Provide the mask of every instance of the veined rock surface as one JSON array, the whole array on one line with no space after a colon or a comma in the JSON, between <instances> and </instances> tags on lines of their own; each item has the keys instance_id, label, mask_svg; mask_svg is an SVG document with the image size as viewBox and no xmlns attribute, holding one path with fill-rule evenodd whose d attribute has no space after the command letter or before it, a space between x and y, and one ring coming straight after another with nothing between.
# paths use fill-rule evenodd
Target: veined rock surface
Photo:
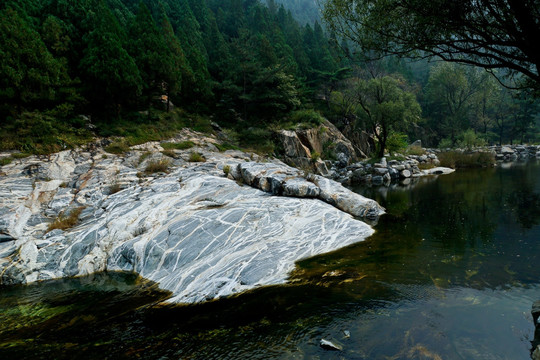
<instances>
[{"instance_id":1,"label":"veined rock surface","mask_svg":"<svg viewBox=\"0 0 540 360\"><path fill-rule=\"evenodd\" d=\"M374 232L370 226L348 214L377 216L385 211L378 204L351 192L331 180L319 178L308 181L301 176L299 171L276 160L264 163L250 161L250 155L237 151L218 153L210 142L198 141L199 145L193 149L176 152L168 173L140 176L148 162L163 158L159 142L136 147L124 156L105 154L99 147L89 151L65 151L41 160L35 157L20 160L0 168L0 284L28 283L41 280L119 270L136 272L173 293L172 302L192 303L219 298L261 286L284 283L297 260L330 251L363 240ZM60 213L85 206L77 225L71 229L46 232L49 225ZM190 151L198 151L208 160L204 163L188 163ZM193 133L185 132L182 139L198 140ZM111 195L113 186L123 189Z\"/></svg>"}]
</instances>

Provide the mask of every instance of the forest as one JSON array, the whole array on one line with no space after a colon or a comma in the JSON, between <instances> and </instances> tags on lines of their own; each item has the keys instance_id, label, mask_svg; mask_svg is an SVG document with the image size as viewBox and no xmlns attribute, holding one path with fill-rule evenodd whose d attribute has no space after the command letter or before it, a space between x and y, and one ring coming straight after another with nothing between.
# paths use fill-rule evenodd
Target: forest
<instances>
[{"instance_id":1,"label":"forest","mask_svg":"<svg viewBox=\"0 0 540 360\"><path fill-rule=\"evenodd\" d=\"M396 53L377 58L356 39L352 39L330 21L328 26L319 20L320 10L313 1L201 0L80 0L5 0L0 5L0 150L19 150L26 153L45 153L71 147L93 136L129 136L131 144L159 139L184 126L208 131L215 122L227 130L231 144L269 153L278 151L272 141L272 133L275 129L317 125L324 116L344 131L369 133L373 139L373 155L383 155L386 149L395 150L417 139L429 146L449 147L512 143L536 143L540 142L537 91L514 81L510 85L499 80L506 75L505 70L486 71L485 67L441 60L431 53L409 61Z\"/></svg>"}]
</instances>

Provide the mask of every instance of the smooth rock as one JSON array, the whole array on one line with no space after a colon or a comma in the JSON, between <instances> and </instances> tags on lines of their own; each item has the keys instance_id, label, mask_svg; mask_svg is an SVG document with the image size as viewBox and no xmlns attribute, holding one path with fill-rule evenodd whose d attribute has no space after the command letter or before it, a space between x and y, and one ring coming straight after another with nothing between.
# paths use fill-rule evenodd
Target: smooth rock
<instances>
[{"instance_id":1,"label":"smooth rock","mask_svg":"<svg viewBox=\"0 0 540 360\"><path fill-rule=\"evenodd\" d=\"M324 201L356 217L361 217L374 218L384 214L385 209L376 202L374 200L368 199L352 191L333 181L317 175L312 175L307 178L320 188L320 198Z\"/></svg>"},{"instance_id":2,"label":"smooth rock","mask_svg":"<svg viewBox=\"0 0 540 360\"><path fill-rule=\"evenodd\" d=\"M410 171L405 169L400 172L400 177L403 178L409 178L411 177L411 173Z\"/></svg>"},{"instance_id":3,"label":"smooth rock","mask_svg":"<svg viewBox=\"0 0 540 360\"><path fill-rule=\"evenodd\" d=\"M443 167L435 167L435 168L424 170L422 172L427 175L443 175L450 174L456 171L454 169Z\"/></svg>"},{"instance_id":4,"label":"smooth rock","mask_svg":"<svg viewBox=\"0 0 540 360\"><path fill-rule=\"evenodd\" d=\"M377 216L385 212L377 203L352 192L334 181L319 176L308 182L303 176L303 172L272 159L264 163L249 161L250 155L239 152L214 153L205 150L202 141L199 148L207 159L206 163L190 164L178 159L167 172L139 178L135 175L144 166L137 161L143 151L153 151L158 159L159 143L142 145L132 149L126 157L112 155L102 158L99 147L90 152L75 150L51 155L51 161L36 163L36 159L22 159L2 168L6 175L0 178L0 229L5 236L15 239L0 243L0 284L28 283L42 280L89 274L102 271L126 271L135 272L173 293L172 302L191 303L215 299L262 286L285 283L296 261L340 248L362 240L374 233L369 225L350 216ZM48 223L63 206L71 209L86 205L77 225L70 229L45 232ZM32 163L37 173L49 176L48 181L39 181L22 173ZM109 186L119 181L124 189L111 195ZM234 180L225 178L223 170L227 164ZM62 183L70 184L73 188L63 187Z\"/></svg>"}]
</instances>

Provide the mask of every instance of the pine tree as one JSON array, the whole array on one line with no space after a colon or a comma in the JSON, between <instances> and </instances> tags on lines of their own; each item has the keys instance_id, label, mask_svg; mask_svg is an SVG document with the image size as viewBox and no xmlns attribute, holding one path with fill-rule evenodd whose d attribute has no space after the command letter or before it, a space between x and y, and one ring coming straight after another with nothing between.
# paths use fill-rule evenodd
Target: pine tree
<instances>
[{"instance_id":1,"label":"pine tree","mask_svg":"<svg viewBox=\"0 0 540 360\"><path fill-rule=\"evenodd\" d=\"M128 35L130 40L128 49L130 54L135 61L142 81L142 103L149 107L153 99L163 92L163 86L167 76L167 68L169 60L169 50L161 33L157 27L151 15L149 10L144 3L140 2L138 12L129 29Z\"/></svg>"},{"instance_id":2,"label":"pine tree","mask_svg":"<svg viewBox=\"0 0 540 360\"><path fill-rule=\"evenodd\" d=\"M125 35L112 13L102 0L94 13L89 14L89 20L93 25L93 29L85 38L87 46L81 60L79 68L85 88L85 96L90 102L92 112L115 113L118 117L123 106L134 103L142 91L142 79L134 60L123 47L122 39Z\"/></svg>"},{"instance_id":3,"label":"pine tree","mask_svg":"<svg viewBox=\"0 0 540 360\"><path fill-rule=\"evenodd\" d=\"M65 69L60 62L54 59L42 40L38 32L32 29L15 10L8 8L0 11L0 102L4 104L11 104L20 112L25 108L35 108L54 101L59 87L69 81Z\"/></svg>"}]
</instances>

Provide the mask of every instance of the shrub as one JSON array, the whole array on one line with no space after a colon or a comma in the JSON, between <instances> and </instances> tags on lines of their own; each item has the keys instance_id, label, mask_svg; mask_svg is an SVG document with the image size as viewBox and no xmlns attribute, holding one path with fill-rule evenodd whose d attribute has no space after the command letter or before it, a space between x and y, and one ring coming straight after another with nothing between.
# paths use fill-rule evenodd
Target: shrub
<instances>
[{"instance_id":1,"label":"shrub","mask_svg":"<svg viewBox=\"0 0 540 360\"><path fill-rule=\"evenodd\" d=\"M469 129L462 134L461 137L460 141L458 143L458 147L460 147L470 149L476 147L486 146L486 140L480 137L471 129Z\"/></svg>"},{"instance_id":2,"label":"shrub","mask_svg":"<svg viewBox=\"0 0 540 360\"><path fill-rule=\"evenodd\" d=\"M167 172L170 165L170 161L166 159L162 159L158 161L153 161L149 162L145 169L145 173L149 174L154 173L163 172Z\"/></svg>"},{"instance_id":3,"label":"shrub","mask_svg":"<svg viewBox=\"0 0 540 360\"><path fill-rule=\"evenodd\" d=\"M425 149L419 146L411 146L407 148L405 152L408 155L413 155L420 156L426 154Z\"/></svg>"},{"instance_id":4,"label":"shrub","mask_svg":"<svg viewBox=\"0 0 540 360\"><path fill-rule=\"evenodd\" d=\"M174 143L162 143L161 146L166 150L184 150L189 149L195 146L195 145L196 144L191 141L182 141L184 142Z\"/></svg>"},{"instance_id":5,"label":"shrub","mask_svg":"<svg viewBox=\"0 0 540 360\"><path fill-rule=\"evenodd\" d=\"M418 168L421 170L426 170L434 168L436 166L432 163L428 162L426 163L420 163L418 164Z\"/></svg>"},{"instance_id":6,"label":"shrub","mask_svg":"<svg viewBox=\"0 0 540 360\"><path fill-rule=\"evenodd\" d=\"M105 151L112 154L123 154L129 151L130 149L125 139L120 139L113 141L111 144L104 148Z\"/></svg>"},{"instance_id":7,"label":"shrub","mask_svg":"<svg viewBox=\"0 0 540 360\"><path fill-rule=\"evenodd\" d=\"M0 158L0 166L2 166L7 165L11 163L13 159L12 157L2 157L4 158Z\"/></svg>"},{"instance_id":8,"label":"shrub","mask_svg":"<svg viewBox=\"0 0 540 360\"><path fill-rule=\"evenodd\" d=\"M196 152L192 152L191 154L190 152L190 156L188 160L190 162L205 162L206 160L200 153Z\"/></svg>"},{"instance_id":9,"label":"shrub","mask_svg":"<svg viewBox=\"0 0 540 360\"><path fill-rule=\"evenodd\" d=\"M320 159L321 155L321 154L315 151L314 150L311 154L311 158L312 162L315 162Z\"/></svg>"},{"instance_id":10,"label":"shrub","mask_svg":"<svg viewBox=\"0 0 540 360\"><path fill-rule=\"evenodd\" d=\"M445 167L458 168L470 168L487 167L495 165L495 159L493 154L486 152L480 152L468 154L462 152L456 151L448 151L448 152L439 153L438 157L440 161L440 165Z\"/></svg>"},{"instance_id":11,"label":"shrub","mask_svg":"<svg viewBox=\"0 0 540 360\"><path fill-rule=\"evenodd\" d=\"M326 160L333 160L333 161L337 160L337 155L336 157L335 150L336 144L330 141L323 144L323 151L321 157Z\"/></svg>"},{"instance_id":12,"label":"shrub","mask_svg":"<svg viewBox=\"0 0 540 360\"><path fill-rule=\"evenodd\" d=\"M252 150L260 154L269 154L273 153L275 149L275 145L272 140L273 136L272 132L270 130L262 128L248 128L240 133L239 137L241 142L241 146L248 149Z\"/></svg>"},{"instance_id":13,"label":"shrub","mask_svg":"<svg viewBox=\"0 0 540 360\"><path fill-rule=\"evenodd\" d=\"M80 215L85 208L86 207L79 207L73 210L66 217L63 213L56 218L55 221L50 224L47 229L47 233L55 229L59 229L64 230L74 227L77 223Z\"/></svg>"},{"instance_id":14,"label":"shrub","mask_svg":"<svg viewBox=\"0 0 540 360\"><path fill-rule=\"evenodd\" d=\"M440 140L438 147L441 149L448 149L453 147L453 144L451 139L447 138Z\"/></svg>"},{"instance_id":15,"label":"shrub","mask_svg":"<svg viewBox=\"0 0 540 360\"><path fill-rule=\"evenodd\" d=\"M393 132L388 137L386 143L386 149L389 153L393 153L400 152L406 148L408 144L408 138L406 134L399 133Z\"/></svg>"},{"instance_id":16,"label":"shrub","mask_svg":"<svg viewBox=\"0 0 540 360\"><path fill-rule=\"evenodd\" d=\"M168 157L174 158L176 157L176 153L174 151L170 150L163 150L165 151L160 152L164 155Z\"/></svg>"},{"instance_id":17,"label":"shrub","mask_svg":"<svg viewBox=\"0 0 540 360\"><path fill-rule=\"evenodd\" d=\"M10 118L0 121L0 150L18 150L32 154L48 154L81 145L91 140L92 134L88 130L81 128L76 128L66 119L58 119L41 112L24 112L15 118Z\"/></svg>"},{"instance_id":18,"label":"shrub","mask_svg":"<svg viewBox=\"0 0 540 360\"><path fill-rule=\"evenodd\" d=\"M305 109L301 110L294 111L291 115L291 119L294 123L299 124L308 124L312 127L318 126L323 123L324 119L320 113L312 109Z\"/></svg>"},{"instance_id":19,"label":"shrub","mask_svg":"<svg viewBox=\"0 0 540 360\"><path fill-rule=\"evenodd\" d=\"M226 176L228 176L231 170L231 167L229 165L225 165L223 168L223 171Z\"/></svg>"}]
</instances>

